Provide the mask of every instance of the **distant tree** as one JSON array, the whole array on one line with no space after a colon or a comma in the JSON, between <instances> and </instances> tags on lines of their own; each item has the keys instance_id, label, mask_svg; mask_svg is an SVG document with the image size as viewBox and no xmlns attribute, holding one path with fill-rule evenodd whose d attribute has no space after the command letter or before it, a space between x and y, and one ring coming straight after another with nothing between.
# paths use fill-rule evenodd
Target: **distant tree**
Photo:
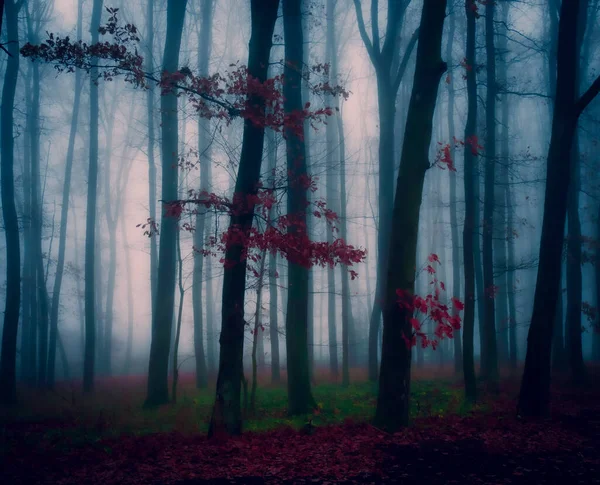
<instances>
[{"instance_id":1,"label":"distant tree","mask_svg":"<svg viewBox=\"0 0 600 485\"><path fill-rule=\"evenodd\" d=\"M170 216L170 205L163 203L159 246L156 299L153 303L152 326L152 335L148 376L148 386L146 406L154 406L167 403L169 399L168 379L169 356L174 310L176 267L176 253L178 224L176 218ZM167 88L161 97L161 134L162 200L167 202L178 200L178 99L174 88L169 89L169 83L167 79ZM180 50L187 0L169 0L167 6L167 29L162 68L165 73L174 73L178 71Z\"/></svg>"}]
</instances>

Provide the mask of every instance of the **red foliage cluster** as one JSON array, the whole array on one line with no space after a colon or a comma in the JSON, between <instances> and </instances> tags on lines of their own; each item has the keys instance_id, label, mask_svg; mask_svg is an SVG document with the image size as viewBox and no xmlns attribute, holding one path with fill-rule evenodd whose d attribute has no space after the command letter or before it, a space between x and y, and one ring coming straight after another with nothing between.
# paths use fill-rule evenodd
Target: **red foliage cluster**
<instances>
[{"instance_id":1,"label":"red foliage cluster","mask_svg":"<svg viewBox=\"0 0 600 485\"><path fill-rule=\"evenodd\" d=\"M456 170L452 156L453 149L466 146L470 148L471 152L474 156L480 155L483 146L479 144L478 136L472 135L464 141L460 140L455 137L451 143L446 143L438 142L439 148L436 158L432 166L437 166L443 169L447 168L451 171L456 172Z\"/></svg>"},{"instance_id":2,"label":"red foliage cluster","mask_svg":"<svg viewBox=\"0 0 600 485\"><path fill-rule=\"evenodd\" d=\"M228 123L235 117L241 117L261 126L283 133L288 129L299 137L303 136L302 126L306 120L314 127L314 123L332 115L333 109L327 106L310 110L310 103L306 103L304 109L291 113L285 113L283 106L282 86L284 82L283 76L279 75L262 82L250 75L246 67L238 64L230 64L231 70L209 76L195 76L187 66L175 72L164 72L158 77L143 70L143 58L138 52L139 36L136 28L133 24L120 25L117 18L118 9L107 8L109 18L106 25L99 29L100 34L113 36L112 42L99 42L95 44L88 44L82 41L73 41L70 37L49 33L46 41L38 45L28 43L21 48L21 56L52 64L60 72L81 69L89 73L93 67L99 68L99 77L109 81L120 75L124 75L126 81L138 87L146 87L149 81L160 87L162 96L175 90L186 95L200 117L222 119ZM342 86L331 86L327 81L311 85L314 94L349 97L349 93ZM321 64L311 71L326 74L327 70ZM308 71L302 74L308 79Z\"/></svg>"},{"instance_id":3,"label":"red foliage cluster","mask_svg":"<svg viewBox=\"0 0 600 485\"><path fill-rule=\"evenodd\" d=\"M450 298L453 310L440 299L441 292L445 290L445 284L434 277L430 283L433 287L433 291L424 297L412 294L402 289L396 289L397 304L401 307L414 314L410 321L413 331L410 338L403 335L404 340L408 348L416 345L418 337L423 348L430 346L435 350L440 340L444 338L453 338L455 330L461 329L461 319L458 313L464 309L464 304L456 297ZM428 258L429 264L425 268L428 274L435 275L436 271L432 264L441 264L437 254L431 253ZM435 324L434 333L436 338L432 339L423 331L423 325L428 322ZM421 314L421 320L416 316Z\"/></svg>"}]
</instances>

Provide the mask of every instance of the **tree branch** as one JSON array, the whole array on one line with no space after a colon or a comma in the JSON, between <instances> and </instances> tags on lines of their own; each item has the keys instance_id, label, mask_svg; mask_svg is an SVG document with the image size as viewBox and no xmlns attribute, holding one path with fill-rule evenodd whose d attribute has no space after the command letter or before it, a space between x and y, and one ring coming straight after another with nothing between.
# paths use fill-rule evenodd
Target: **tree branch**
<instances>
[{"instance_id":1,"label":"tree branch","mask_svg":"<svg viewBox=\"0 0 600 485\"><path fill-rule=\"evenodd\" d=\"M378 55L380 54L380 40L379 36L378 13L378 0L371 0L371 12L372 34L372 40L373 48L374 52Z\"/></svg>"},{"instance_id":2,"label":"tree branch","mask_svg":"<svg viewBox=\"0 0 600 485\"><path fill-rule=\"evenodd\" d=\"M393 94L397 93L402 79L407 67L408 62L418 40L419 32L419 28L417 28L413 34L406 48L406 50L395 77L393 87Z\"/></svg>"},{"instance_id":3,"label":"tree branch","mask_svg":"<svg viewBox=\"0 0 600 485\"><path fill-rule=\"evenodd\" d=\"M579 98L575 104L575 114L577 118L578 118L595 97L600 93L600 77L599 75L583 95Z\"/></svg>"},{"instance_id":4,"label":"tree branch","mask_svg":"<svg viewBox=\"0 0 600 485\"><path fill-rule=\"evenodd\" d=\"M366 31L360 0L354 0L354 2L358 26L361 37L371 60L375 64L378 58L378 55L376 55L372 44L370 40Z\"/></svg>"}]
</instances>

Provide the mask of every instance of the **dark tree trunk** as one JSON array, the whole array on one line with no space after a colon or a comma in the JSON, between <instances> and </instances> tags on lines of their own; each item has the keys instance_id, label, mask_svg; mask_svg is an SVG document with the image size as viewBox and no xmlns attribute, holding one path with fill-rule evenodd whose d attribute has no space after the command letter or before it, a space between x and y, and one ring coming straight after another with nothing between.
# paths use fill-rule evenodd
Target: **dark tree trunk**
<instances>
[{"instance_id":1,"label":"dark tree trunk","mask_svg":"<svg viewBox=\"0 0 600 485\"><path fill-rule=\"evenodd\" d=\"M389 255L383 317L383 344L375 424L390 431L395 431L407 425L409 418L411 348L405 344L404 338L410 338L412 331L411 322L412 312L397 304L396 290L401 289L413 295L414 288L419 217L425 174L430 165L428 157L432 134L432 124L440 79L447 66L441 59L442 34L446 7L446 0L424 0L419 33L415 73L404 138L412 141L403 145L395 199L389 247L394 248Z\"/></svg>"},{"instance_id":2,"label":"dark tree trunk","mask_svg":"<svg viewBox=\"0 0 600 485\"><path fill-rule=\"evenodd\" d=\"M294 415L309 413L316 406L311 390L308 356L308 268L293 261L288 261L288 296L286 322L288 413ZM302 95L303 42L301 2L297 0L283 0L283 19L285 39L285 55L283 92L285 113L291 114L303 110ZM303 135L299 136L292 127L285 127L287 155L288 186L287 213L295 216L295 222L288 227L288 232L301 238L306 232L306 209L308 201L307 188L298 181L307 176L306 149Z\"/></svg>"},{"instance_id":3,"label":"dark tree trunk","mask_svg":"<svg viewBox=\"0 0 600 485\"><path fill-rule=\"evenodd\" d=\"M572 172L572 145L579 116L600 90L600 78L596 79L592 85L581 97L577 98L577 75L579 60L578 24L582 24L580 8L587 3L574 0L562 3L560 12L557 61L558 70L551 139L548 155L544 211L537 278L533 312L528 335L527 352L517 411L522 415L531 417L548 415L550 400L551 352L556 306L547 303L556 301L560 290L561 260L570 176Z\"/></svg>"},{"instance_id":4,"label":"dark tree trunk","mask_svg":"<svg viewBox=\"0 0 600 485\"><path fill-rule=\"evenodd\" d=\"M14 180L14 120L13 115L15 94L19 67L18 3L13 0L6 0L5 7L7 40L13 41L6 45L10 55L6 60L5 76L2 93L2 105L0 109L0 129L1 163L0 183L2 210L6 243L6 257L7 285L2 336L2 350L0 364L0 379L2 390L0 400L3 404L16 404L16 373L17 339L21 291L20 282L20 246L18 218L15 203Z\"/></svg>"},{"instance_id":5,"label":"dark tree trunk","mask_svg":"<svg viewBox=\"0 0 600 485\"><path fill-rule=\"evenodd\" d=\"M98 122L99 116L97 79L98 75L98 68L92 68L90 72L90 131L88 181L86 231L85 260L85 347L83 385L84 392L92 392L94 388L94 375L96 344L96 279L95 272L96 256L95 252L96 238L96 215L97 193L98 163ZM103 4L103 0L94 0L91 23L91 44L98 42L99 35L98 31L100 24Z\"/></svg>"},{"instance_id":6,"label":"dark tree trunk","mask_svg":"<svg viewBox=\"0 0 600 485\"><path fill-rule=\"evenodd\" d=\"M216 397L208 432L209 436L223 432L234 435L241 434L242 422L240 399L243 369L244 317L244 306L246 271L246 261L241 259L243 246L231 244L226 250L225 259L232 264L224 269L222 300L222 323L220 341L219 370L216 389ZM262 83L266 81L274 26L277 16L279 0L251 0L251 36L249 46L248 73ZM244 123L244 129L240 160L235 188L235 196L245 200L247 196L256 194L259 181L264 141L264 128L247 119ZM255 208L250 204L248 210L241 214L231 216L229 227L238 227L247 235L251 229ZM250 103L261 106L261 99L249 99Z\"/></svg>"},{"instance_id":7,"label":"dark tree trunk","mask_svg":"<svg viewBox=\"0 0 600 485\"><path fill-rule=\"evenodd\" d=\"M581 225L579 213L580 169L580 153L578 136L575 132L571 153L571 176L568 194L567 208L568 222L566 264L567 301L565 330L568 335L569 346L566 350L568 358L569 369L572 381L576 383L582 382L585 377L585 367L583 359L581 330L582 324L581 318L582 302L582 248Z\"/></svg>"},{"instance_id":8,"label":"dark tree trunk","mask_svg":"<svg viewBox=\"0 0 600 485\"><path fill-rule=\"evenodd\" d=\"M485 296L484 297L484 310L483 321L485 347L481 349L482 369L485 369L484 377L490 386L497 388L498 382L498 366L496 332L495 311L494 258L493 251L494 221L496 157L496 98L497 94L496 83L496 52L494 40L494 16L495 2L487 2L485 7L486 37L486 71L487 75L486 114L485 171L484 184L485 188L483 218L483 271Z\"/></svg>"},{"instance_id":9,"label":"dark tree trunk","mask_svg":"<svg viewBox=\"0 0 600 485\"><path fill-rule=\"evenodd\" d=\"M474 361L474 323L475 301L475 240L479 238L475 230L477 213L476 186L478 179L475 172L475 156L473 147L469 146L468 140L476 138L477 118L477 99L476 70L472 68L466 71L467 83L467 118L464 135L464 181L465 203L465 219L463 231L463 255L465 292L464 297L463 334L463 367L465 387L465 396L467 400L474 402L477 396L475 368ZM465 0L465 7L467 23L466 42L466 66L474 66L476 61L475 55L476 25L475 13L472 8L473 0Z\"/></svg>"},{"instance_id":10,"label":"dark tree trunk","mask_svg":"<svg viewBox=\"0 0 600 485\"><path fill-rule=\"evenodd\" d=\"M595 290L596 307L600 306L600 231L600 204L598 207L596 227L596 246L594 267L595 273L596 286ZM596 320L592 338L592 361L597 363L600 362L600 313Z\"/></svg>"},{"instance_id":11,"label":"dark tree trunk","mask_svg":"<svg viewBox=\"0 0 600 485\"><path fill-rule=\"evenodd\" d=\"M158 278L152 318L152 336L150 352L146 406L164 405L169 399L168 380L169 358L174 311L176 268L176 254L178 223L176 218L167 215L168 203L178 199L178 105L176 93L172 91L161 96L161 132L162 195L163 204L159 245ZM167 29L163 61L163 72L172 73L178 70L180 50L187 0L169 0L167 8Z\"/></svg>"}]
</instances>

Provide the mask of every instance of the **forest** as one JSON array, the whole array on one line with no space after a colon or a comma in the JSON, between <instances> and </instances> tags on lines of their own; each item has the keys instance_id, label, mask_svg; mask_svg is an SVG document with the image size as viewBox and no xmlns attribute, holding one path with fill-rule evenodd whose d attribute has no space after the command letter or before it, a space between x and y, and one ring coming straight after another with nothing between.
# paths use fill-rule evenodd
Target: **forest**
<instances>
[{"instance_id":1,"label":"forest","mask_svg":"<svg viewBox=\"0 0 600 485\"><path fill-rule=\"evenodd\" d=\"M600 171L600 0L0 0L0 338L0 481L7 484L399 483L524 484L600 484Z\"/></svg>"}]
</instances>

